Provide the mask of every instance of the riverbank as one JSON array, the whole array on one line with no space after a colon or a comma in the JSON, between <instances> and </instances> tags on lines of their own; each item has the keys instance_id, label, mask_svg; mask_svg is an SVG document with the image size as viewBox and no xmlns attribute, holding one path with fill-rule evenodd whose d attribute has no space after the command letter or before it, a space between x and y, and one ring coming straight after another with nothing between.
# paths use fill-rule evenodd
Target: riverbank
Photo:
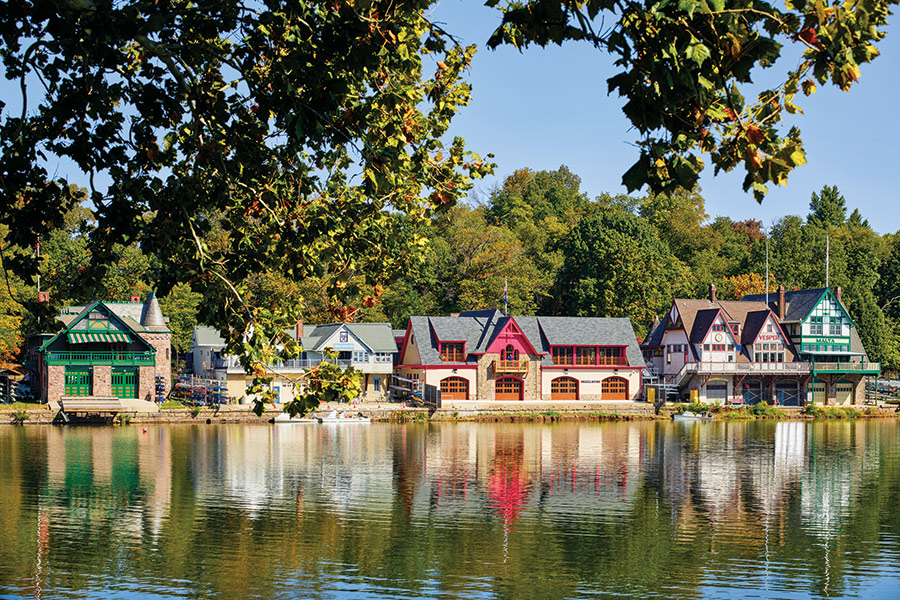
<instances>
[{"instance_id":1,"label":"riverbank","mask_svg":"<svg viewBox=\"0 0 900 600\"><path fill-rule=\"evenodd\" d=\"M462 409L457 408L435 411L425 407L409 407L396 403L360 404L353 407L326 404L319 412L323 414L333 408L342 409L353 414L360 413L375 422L566 422L668 420L681 409L682 405L666 405L657 412L652 405L645 403L612 403L599 407L595 405L564 406L531 404L515 406L499 406L483 403ZM93 424L151 424L174 423L219 424L230 423L267 424L279 411L270 408L261 418L251 411L249 405L224 405L220 407L160 408L150 404L148 410L126 409L116 414L106 413L80 415L70 422ZM743 408L724 408L715 413L716 420L753 420L757 419L798 420L856 418L899 418L896 405L880 406L822 407L817 415L807 414L800 407L780 407L759 411ZM34 425L61 424L57 408L44 405L18 403L0 407L0 424L23 424Z\"/></svg>"}]
</instances>

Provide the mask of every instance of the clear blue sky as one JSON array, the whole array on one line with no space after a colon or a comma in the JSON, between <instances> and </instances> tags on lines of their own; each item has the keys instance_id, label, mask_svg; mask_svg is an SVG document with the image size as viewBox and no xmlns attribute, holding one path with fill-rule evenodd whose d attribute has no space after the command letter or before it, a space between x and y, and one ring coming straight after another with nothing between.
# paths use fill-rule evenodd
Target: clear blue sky
<instances>
[{"instance_id":1,"label":"clear blue sky","mask_svg":"<svg viewBox=\"0 0 900 600\"><path fill-rule=\"evenodd\" d=\"M491 51L484 44L499 21L494 11L473 0L442 0L430 15L466 43L479 45L468 80L473 84L473 102L456 117L450 133L465 138L469 148L480 153L493 152L498 168L495 177L476 184L475 194L483 197L516 168L555 169L563 163L582 178L582 188L592 198L603 192L625 193L620 177L637 158L638 150L631 144L638 138L621 112L622 101L616 96L608 96L606 80L613 72L609 58L585 44L530 49L521 53L509 47ZM711 167L700 181L709 216L725 215L737 220L751 218L761 220L766 227L786 214L807 215L810 194L826 185L837 186L847 201L849 211L857 207L878 233L892 233L900 230L900 213L895 199L900 188L898 85L900 74L900 32L888 29L888 36L878 45L881 55L872 64L863 66L861 79L848 94L829 84L808 98L797 95L805 113L794 122L802 129L809 163L795 170L785 187L769 186L770 192L762 206L742 191L743 171L713 177Z\"/></svg>"}]
</instances>

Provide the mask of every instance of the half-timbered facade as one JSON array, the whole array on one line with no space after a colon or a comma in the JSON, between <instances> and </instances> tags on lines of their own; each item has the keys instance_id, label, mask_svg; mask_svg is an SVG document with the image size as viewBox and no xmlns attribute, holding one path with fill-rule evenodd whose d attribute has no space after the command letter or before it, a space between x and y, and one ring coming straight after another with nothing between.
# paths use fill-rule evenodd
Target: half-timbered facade
<instances>
[{"instance_id":1,"label":"half-timbered facade","mask_svg":"<svg viewBox=\"0 0 900 600\"><path fill-rule=\"evenodd\" d=\"M840 299L840 292L825 289L785 292L783 287L771 295L750 295L737 302L717 299L714 285L706 299L674 299L667 316L655 322L641 348L662 393L673 390L682 398L692 397L711 403L755 403L761 401L785 405L802 405L809 401L832 404L851 404L862 398L865 376L880 372L879 365L868 361L854 325Z\"/></svg>"},{"instance_id":2,"label":"half-timbered facade","mask_svg":"<svg viewBox=\"0 0 900 600\"><path fill-rule=\"evenodd\" d=\"M497 311L471 311L448 317L412 317L407 327L396 372L400 377L440 388L443 407L469 402L515 402L528 401L557 402L626 401L638 399L641 394L641 370L645 367L629 319L562 317L508 317Z\"/></svg>"},{"instance_id":3,"label":"half-timbered facade","mask_svg":"<svg viewBox=\"0 0 900 600\"><path fill-rule=\"evenodd\" d=\"M801 360L808 364L809 378L807 393L809 401L821 404L862 404L865 392L865 377L880 375L880 363L870 361L860 338L855 324L841 299L842 291L840 287L833 290L826 288L786 291L782 285L776 293L769 296L769 307L776 314L783 328L798 351ZM745 296L745 300L753 302L767 301L764 295Z\"/></svg>"}]
</instances>

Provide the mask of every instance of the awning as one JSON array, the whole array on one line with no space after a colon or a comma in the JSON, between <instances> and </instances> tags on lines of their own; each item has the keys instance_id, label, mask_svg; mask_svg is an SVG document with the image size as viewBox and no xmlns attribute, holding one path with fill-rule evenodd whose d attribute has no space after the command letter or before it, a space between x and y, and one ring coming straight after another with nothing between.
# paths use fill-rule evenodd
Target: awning
<instances>
[{"instance_id":1,"label":"awning","mask_svg":"<svg viewBox=\"0 0 900 600\"><path fill-rule=\"evenodd\" d=\"M131 343L131 338L127 333L121 332L98 332L76 331L72 331L67 333L69 343L74 344L80 344L100 342L111 343Z\"/></svg>"}]
</instances>

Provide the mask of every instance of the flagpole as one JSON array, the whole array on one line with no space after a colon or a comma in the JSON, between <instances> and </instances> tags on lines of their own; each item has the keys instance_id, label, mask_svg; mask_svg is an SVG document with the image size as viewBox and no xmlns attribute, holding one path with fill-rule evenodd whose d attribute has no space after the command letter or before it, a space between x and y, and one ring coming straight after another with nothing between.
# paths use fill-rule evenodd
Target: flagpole
<instances>
[{"instance_id":1,"label":"flagpole","mask_svg":"<svg viewBox=\"0 0 900 600\"><path fill-rule=\"evenodd\" d=\"M765 287L765 303L768 308L769 290L769 248L768 237L766 240L766 264Z\"/></svg>"},{"instance_id":2,"label":"flagpole","mask_svg":"<svg viewBox=\"0 0 900 600\"><path fill-rule=\"evenodd\" d=\"M504 287L504 315L508 316L508 278L505 278Z\"/></svg>"},{"instance_id":3,"label":"flagpole","mask_svg":"<svg viewBox=\"0 0 900 600\"><path fill-rule=\"evenodd\" d=\"M830 288L830 239L827 233L826 236L826 288Z\"/></svg>"}]
</instances>

